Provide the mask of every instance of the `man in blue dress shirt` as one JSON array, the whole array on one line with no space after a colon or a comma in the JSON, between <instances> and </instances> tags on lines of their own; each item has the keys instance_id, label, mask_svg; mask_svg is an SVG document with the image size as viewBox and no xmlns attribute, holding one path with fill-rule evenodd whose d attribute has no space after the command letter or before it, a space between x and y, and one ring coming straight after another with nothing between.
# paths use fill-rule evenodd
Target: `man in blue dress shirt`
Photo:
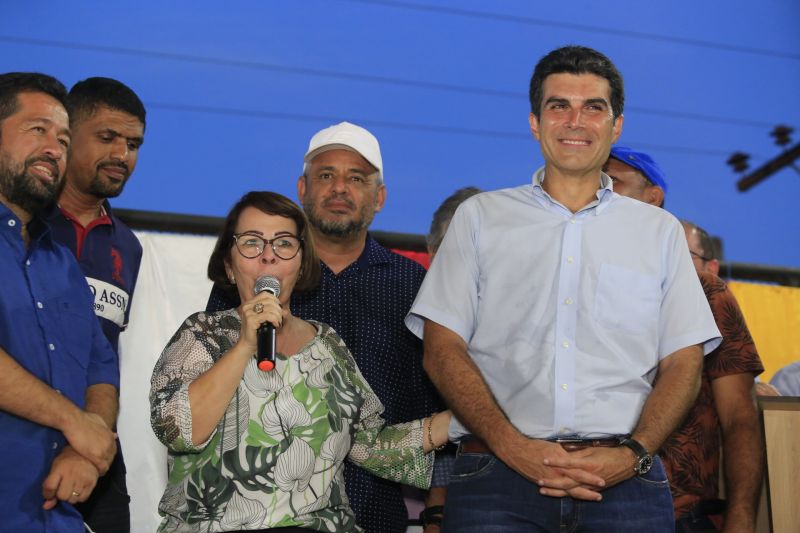
<instances>
[{"instance_id":1,"label":"man in blue dress shirt","mask_svg":"<svg viewBox=\"0 0 800 533\"><path fill-rule=\"evenodd\" d=\"M90 290L71 252L54 241L48 228L38 214L57 195L64 171L70 139L67 113L64 106L65 89L59 81L41 74L11 73L0 76L0 269L4 287L0 295L0 441L3 450L0 456L0 517L3 531L83 532L83 521L73 505L86 499L91 494L99 475L107 471L116 451L114 434L109 428L113 425L117 402L118 372L115 355L94 315Z\"/></svg>"},{"instance_id":2,"label":"man in blue dress shirt","mask_svg":"<svg viewBox=\"0 0 800 533\"><path fill-rule=\"evenodd\" d=\"M457 211L407 319L408 326L425 341L425 369L461 423L451 424L451 434L463 437L449 485L443 530L456 532L605 531L674 531L672 504L666 474L656 452L687 411L698 391L703 356L719 344L719 334L693 267L680 223L665 211L615 194L602 168L623 127L623 80L609 58L586 47L570 46L551 52L536 65L530 87L530 129L540 144L545 164L527 185L478 195L465 201Z\"/></svg>"}]
</instances>

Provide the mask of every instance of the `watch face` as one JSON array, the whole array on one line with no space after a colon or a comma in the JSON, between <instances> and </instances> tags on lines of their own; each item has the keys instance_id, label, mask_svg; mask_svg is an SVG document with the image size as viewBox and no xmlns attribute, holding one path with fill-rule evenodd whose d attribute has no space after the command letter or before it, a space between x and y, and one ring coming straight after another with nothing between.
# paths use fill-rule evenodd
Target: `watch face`
<instances>
[{"instance_id":1,"label":"watch face","mask_svg":"<svg viewBox=\"0 0 800 533\"><path fill-rule=\"evenodd\" d=\"M647 473L651 468L653 464L653 460L651 456L647 455L640 458L637 465L636 470L637 474L642 475Z\"/></svg>"}]
</instances>

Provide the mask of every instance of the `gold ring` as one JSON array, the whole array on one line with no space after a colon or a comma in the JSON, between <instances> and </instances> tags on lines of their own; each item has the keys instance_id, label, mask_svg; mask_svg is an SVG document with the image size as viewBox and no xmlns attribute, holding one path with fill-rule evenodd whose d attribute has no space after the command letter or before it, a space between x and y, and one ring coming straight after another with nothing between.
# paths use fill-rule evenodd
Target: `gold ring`
<instances>
[{"instance_id":1,"label":"gold ring","mask_svg":"<svg viewBox=\"0 0 800 533\"><path fill-rule=\"evenodd\" d=\"M264 307L262 303L258 303L254 305L254 311L258 314L262 313L264 309Z\"/></svg>"},{"instance_id":2,"label":"gold ring","mask_svg":"<svg viewBox=\"0 0 800 533\"><path fill-rule=\"evenodd\" d=\"M79 497L80 495L80 493L76 491L72 491L72 496L75 497Z\"/></svg>"}]
</instances>

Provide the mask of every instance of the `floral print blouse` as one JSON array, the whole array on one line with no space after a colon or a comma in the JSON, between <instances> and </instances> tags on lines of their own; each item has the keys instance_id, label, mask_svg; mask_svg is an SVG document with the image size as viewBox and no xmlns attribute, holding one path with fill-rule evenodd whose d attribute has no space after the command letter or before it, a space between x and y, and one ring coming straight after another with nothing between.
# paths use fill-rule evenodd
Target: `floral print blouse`
<instances>
[{"instance_id":1,"label":"floral print blouse","mask_svg":"<svg viewBox=\"0 0 800 533\"><path fill-rule=\"evenodd\" d=\"M196 313L187 319L167 345L154 369L150 391L151 421L156 436L168 447L168 484L158 507L163 518L159 532L204 533L296 526L327 532L360 532L344 491L343 462L345 458L386 479L423 488L429 486L433 456L422 452L422 420L388 426L381 418L382 404L361 375L350 352L335 331L325 324L312 322L317 331L314 339L290 357L278 356L275 371L260 372L253 357L248 364L242 380L225 413L206 442L193 446L188 386L238 342L240 322L236 309L213 313Z\"/></svg>"}]
</instances>

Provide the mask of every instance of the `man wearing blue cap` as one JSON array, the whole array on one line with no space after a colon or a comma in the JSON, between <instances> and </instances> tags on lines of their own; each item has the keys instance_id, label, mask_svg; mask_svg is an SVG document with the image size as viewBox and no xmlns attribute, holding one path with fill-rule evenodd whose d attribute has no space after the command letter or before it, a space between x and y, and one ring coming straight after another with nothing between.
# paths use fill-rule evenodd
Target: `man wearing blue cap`
<instances>
[{"instance_id":1,"label":"man wearing blue cap","mask_svg":"<svg viewBox=\"0 0 800 533\"><path fill-rule=\"evenodd\" d=\"M714 522L724 510L725 531L753 531L763 475L763 450L753 395L755 376L763 372L763 367L737 302L725 283L717 276L718 266L711 240L706 232L692 223L682 222L691 256L718 327L723 336L723 342L704 359L701 389L696 401L683 423L662 446L662 455L670 480L678 531L717 531ZM617 146L611 149L610 156L604 168L612 181L615 192L656 206L662 206L667 186L664 173L648 154ZM727 506L719 499L720 445L723 451Z\"/></svg>"},{"instance_id":2,"label":"man wearing blue cap","mask_svg":"<svg viewBox=\"0 0 800 533\"><path fill-rule=\"evenodd\" d=\"M633 198L658 207L663 207L665 196L668 188L664 174L660 168L648 154L637 152L627 147L616 146L611 149L610 156L603 170L612 179L614 193Z\"/></svg>"}]
</instances>

